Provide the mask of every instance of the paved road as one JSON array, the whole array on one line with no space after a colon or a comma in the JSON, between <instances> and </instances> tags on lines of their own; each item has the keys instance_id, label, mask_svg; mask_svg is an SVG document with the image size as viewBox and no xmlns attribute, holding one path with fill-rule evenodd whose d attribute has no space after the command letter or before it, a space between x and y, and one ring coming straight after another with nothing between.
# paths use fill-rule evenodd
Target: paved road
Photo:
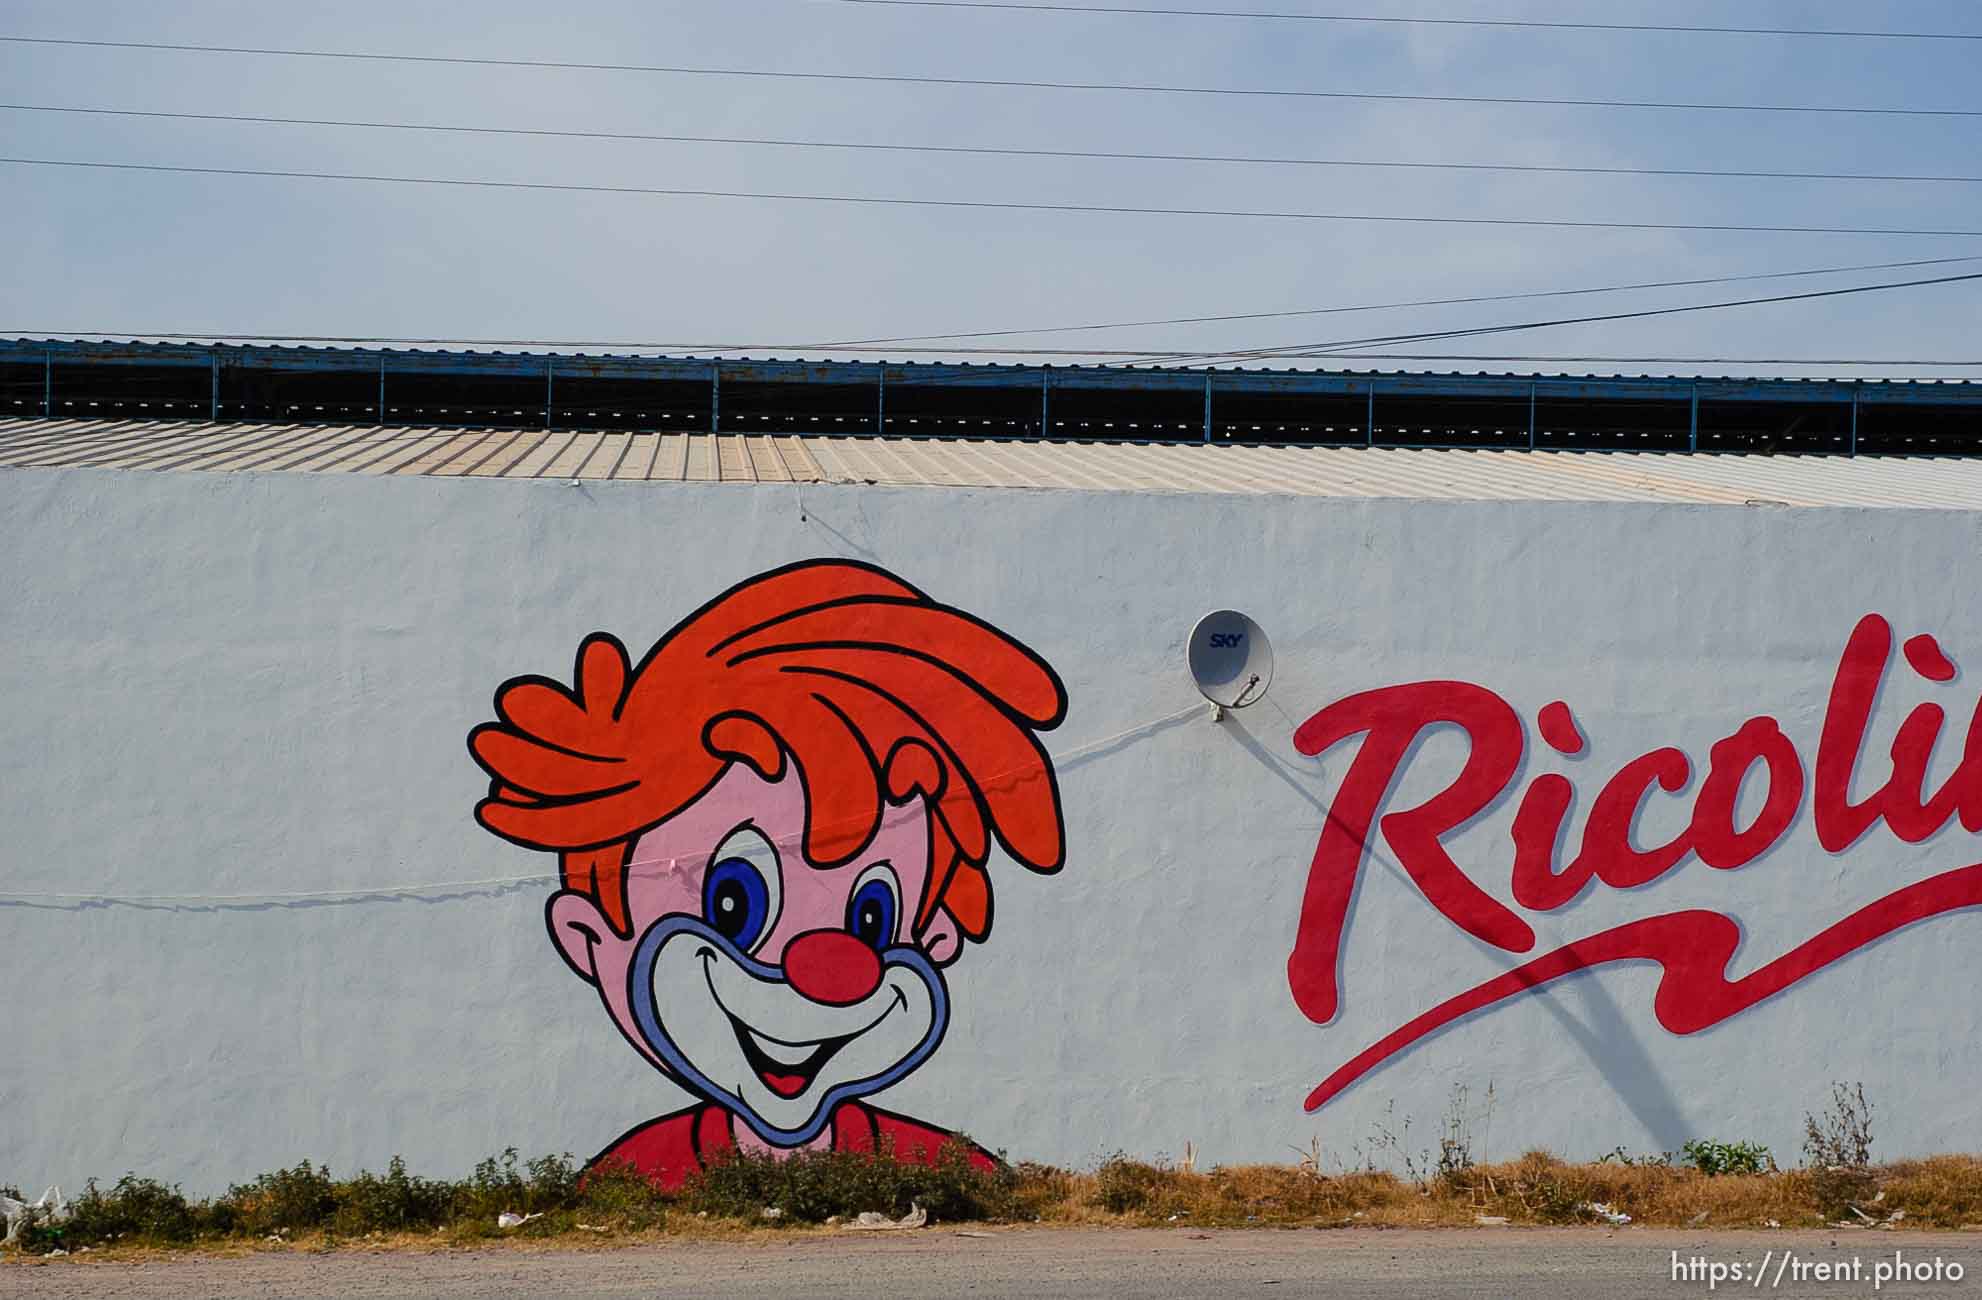
<instances>
[{"instance_id":1,"label":"paved road","mask_svg":"<svg viewBox=\"0 0 1982 1300\"><path fill-rule=\"evenodd\" d=\"M445 1297L478 1300L553 1295L574 1300L641 1295L740 1297L787 1300L820 1296L931 1296L1096 1298L1245 1295L1440 1300L1597 1296L1609 1300L1710 1294L1707 1281L1672 1280L1672 1253L1752 1269L1771 1251L1770 1276L1758 1287L1724 1281L1712 1294L1812 1297L1871 1296L1873 1267L1902 1250L1907 1262L1941 1260L1962 1264L1968 1276L1961 1282L1886 1283L1878 1295L1982 1296L1982 1234L1835 1232L1708 1233L1647 1229L1310 1230L1008 1229L977 1236L939 1228L912 1235L767 1238L739 1242L681 1241L617 1250L527 1252L515 1249L429 1254L270 1254L228 1259L177 1258L134 1264L66 1260L0 1266L0 1296L235 1297ZM1802 1262L1862 1259L1864 1281L1773 1280L1785 1250Z\"/></svg>"}]
</instances>

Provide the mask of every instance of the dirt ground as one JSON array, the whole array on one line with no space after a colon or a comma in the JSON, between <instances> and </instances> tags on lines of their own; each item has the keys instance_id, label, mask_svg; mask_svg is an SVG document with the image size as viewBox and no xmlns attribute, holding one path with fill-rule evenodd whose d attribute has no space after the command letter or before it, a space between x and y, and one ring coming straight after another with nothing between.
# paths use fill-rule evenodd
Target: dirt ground
<instances>
[{"instance_id":1,"label":"dirt ground","mask_svg":"<svg viewBox=\"0 0 1982 1300\"><path fill-rule=\"evenodd\" d=\"M1713 1232L1641 1228L1238 1230L1067 1228L961 1229L939 1227L912 1234L767 1235L727 1241L692 1239L593 1251L510 1247L433 1252L265 1252L228 1258L187 1254L126 1261L77 1257L0 1264L0 1297L182 1297L508 1297L729 1296L787 1300L816 1296L1130 1297L1224 1295L1271 1287L1270 1295L1478 1300L1503 1297L1597 1296L1610 1300L1764 1291L1773 1296L1870 1296L1880 1264L1941 1265L1941 1281L1884 1280L1878 1295L1982 1296L1982 1234L1825 1231ZM1821 1280L1810 1270L1819 1263L1849 1267L1857 1259L1858 1280ZM1741 1266L1739 1281L1723 1276L1711 1289L1706 1269ZM1945 1280L1950 1263L1964 1270L1962 1281Z\"/></svg>"}]
</instances>

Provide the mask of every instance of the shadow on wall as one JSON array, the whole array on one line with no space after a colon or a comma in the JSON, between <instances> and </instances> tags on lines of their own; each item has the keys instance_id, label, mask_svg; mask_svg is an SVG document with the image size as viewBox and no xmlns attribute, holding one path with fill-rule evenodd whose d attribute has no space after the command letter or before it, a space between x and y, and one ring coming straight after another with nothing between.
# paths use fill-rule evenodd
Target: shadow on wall
<instances>
[{"instance_id":1,"label":"shadow on wall","mask_svg":"<svg viewBox=\"0 0 1982 1300\"><path fill-rule=\"evenodd\" d=\"M1656 1149L1675 1149L1693 1135L1673 1091L1662 1076L1652 1056L1600 979L1581 979L1574 982L1583 992L1591 1013L1580 1019L1550 985L1535 989L1531 995L1554 1016L1567 1036L1584 1051L1594 1068L1647 1133ZM1238 714L1227 713L1222 729L1264 769L1289 787L1317 810L1317 825L1332 815L1329 800L1315 787L1323 766L1318 758L1297 767L1246 728ZM1367 858L1416 895L1418 889L1402 869L1371 844L1366 846ZM1482 954L1504 959L1505 953L1454 927L1454 932ZM1298 724L1271 700L1262 702L1279 714L1289 738ZM1366 873L1359 873L1349 911L1352 925ZM1442 1028L1447 1030L1494 1009L1487 1006Z\"/></svg>"}]
</instances>

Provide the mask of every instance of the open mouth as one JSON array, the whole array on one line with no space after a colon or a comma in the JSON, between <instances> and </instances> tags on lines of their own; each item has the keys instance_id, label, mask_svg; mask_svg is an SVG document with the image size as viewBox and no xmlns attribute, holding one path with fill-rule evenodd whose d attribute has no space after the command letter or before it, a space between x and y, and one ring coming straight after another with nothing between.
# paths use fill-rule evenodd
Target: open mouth
<instances>
[{"instance_id":1,"label":"open mouth","mask_svg":"<svg viewBox=\"0 0 1982 1300\"><path fill-rule=\"evenodd\" d=\"M747 1065L772 1092L781 1098L795 1098L807 1090L830 1060L850 1042L868 1033L899 1006L906 1011L908 1003L899 989L892 989L892 996L874 1019L855 1031L827 1038L795 1043L773 1038L753 1029L729 1010L716 990L711 965L717 958L713 950L704 947L697 955L702 958L706 983L716 1006L729 1021Z\"/></svg>"},{"instance_id":2,"label":"open mouth","mask_svg":"<svg viewBox=\"0 0 1982 1300\"><path fill-rule=\"evenodd\" d=\"M757 1033L725 1009L746 1062L759 1079L778 1096L789 1098L796 1097L808 1089L825 1064L858 1034L847 1034L812 1043L788 1044Z\"/></svg>"}]
</instances>

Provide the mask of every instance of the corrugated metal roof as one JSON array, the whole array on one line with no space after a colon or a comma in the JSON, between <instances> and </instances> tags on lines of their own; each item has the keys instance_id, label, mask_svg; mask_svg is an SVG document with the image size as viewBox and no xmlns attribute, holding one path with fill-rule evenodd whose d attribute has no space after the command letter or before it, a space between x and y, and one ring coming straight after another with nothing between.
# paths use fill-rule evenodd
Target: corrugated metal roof
<instances>
[{"instance_id":1,"label":"corrugated metal roof","mask_svg":"<svg viewBox=\"0 0 1982 1300\"><path fill-rule=\"evenodd\" d=\"M753 434L636 433L556 430L120 421L0 420L0 467L104 467L158 470L327 472L371 475L754 483L841 483L1440 499L1577 500L1898 507L1982 510L1982 459L1426 449Z\"/></svg>"}]
</instances>

